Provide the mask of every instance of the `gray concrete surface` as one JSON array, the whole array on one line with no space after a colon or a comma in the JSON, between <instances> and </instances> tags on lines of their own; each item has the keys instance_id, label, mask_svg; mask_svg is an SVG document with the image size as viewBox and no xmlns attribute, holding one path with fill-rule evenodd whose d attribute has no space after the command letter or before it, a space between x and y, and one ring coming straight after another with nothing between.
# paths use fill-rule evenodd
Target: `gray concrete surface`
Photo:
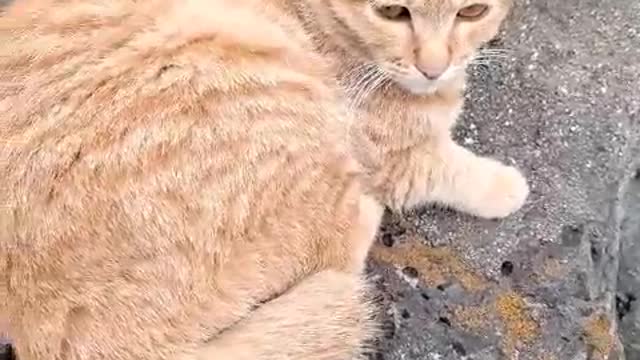
<instances>
[{"instance_id":1,"label":"gray concrete surface","mask_svg":"<svg viewBox=\"0 0 640 360\"><path fill-rule=\"evenodd\" d=\"M633 177L640 154L637 146L640 135L640 2L634 0L520 0L504 34L491 45L509 51L507 57L488 66L473 68L474 84L469 95L467 111L458 129L458 139L480 153L489 154L521 166L532 182L532 196L522 211L504 221L483 221L440 209L423 209L410 214L389 214L380 236L380 244L372 251L371 272L378 287L384 333L374 345L374 360L494 360L498 359L547 360L617 359L640 360L640 176Z\"/></svg>"},{"instance_id":2,"label":"gray concrete surface","mask_svg":"<svg viewBox=\"0 0 640 360\"><path fill-rule=\"evenodd\" d=\"M440 209L424 209L411 214L390 214L379 245L373 252L372 269L382 296L385 335L377 344L376 360L521 359L625 359L640 360L640 179L630 180L638 154L637 146L640 130L640 3L636 0L530 0L519 2L504 32L491 46L508 50L510 56L487 67L473 69L474 83L468 97L468 108L457 133L459 140L480 153L489 154L522 167L532 183L532 195L522 211L504 221L483 221Z\"/></svg>"}]
</instances>

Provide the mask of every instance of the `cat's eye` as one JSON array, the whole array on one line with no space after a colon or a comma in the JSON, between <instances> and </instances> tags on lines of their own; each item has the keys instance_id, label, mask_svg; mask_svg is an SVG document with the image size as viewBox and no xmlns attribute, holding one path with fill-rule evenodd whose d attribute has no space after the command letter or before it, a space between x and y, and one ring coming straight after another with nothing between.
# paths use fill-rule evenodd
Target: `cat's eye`
<instances>
[{"instance_id":1,"label":"cat's eye","mask_svg":"<svg viewBox=\"0 0 640 360\"><path fill-rule=\"evenodd\" d=\"M489 8L487 5L481 4L474 4L463 8L458 12L457 16L462 19L467 20L476 20L482 17L488 12Z\"/></svg>"},{"instance_id":2,"label":"cat's eye","mask_svg":"<svg viewBox=\"0 0 640 360\"><path fill-rule=\"evenodd\" d=\"M388 20L401 21L405 21L410 19L411 17L409 10L406 7L398 5L390 5L388 6L381 6L376 9L377 13L382 17Z\"/></svg>"}]
</instances>

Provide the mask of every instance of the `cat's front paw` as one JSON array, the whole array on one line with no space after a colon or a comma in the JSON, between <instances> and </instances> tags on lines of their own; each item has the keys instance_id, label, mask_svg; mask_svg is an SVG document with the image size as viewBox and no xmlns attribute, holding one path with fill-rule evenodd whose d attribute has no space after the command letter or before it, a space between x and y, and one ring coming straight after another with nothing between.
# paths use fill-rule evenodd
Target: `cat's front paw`
<instances>
[{"instance_id":1,"label":"cat's front paw","mask_svg":"<svg viewBox=\"0 0 640 360\"><path fill-rule=\"evenodd\" d=\"M487 186L484 190L482 196L481 205L475 209L478 216L485 218L503 218L513 213L521 208L527 199L529 192L529 187L526 179L523 175L517 168L497 163L492 163L491 170L486 174L490 177L487 182Z\"/></svg>"}]
</instances>

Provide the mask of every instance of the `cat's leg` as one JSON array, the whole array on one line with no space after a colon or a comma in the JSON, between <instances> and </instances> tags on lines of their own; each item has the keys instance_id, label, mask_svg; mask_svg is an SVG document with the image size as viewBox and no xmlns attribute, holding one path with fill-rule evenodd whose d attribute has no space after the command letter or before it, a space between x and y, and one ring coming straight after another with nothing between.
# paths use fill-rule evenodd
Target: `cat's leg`
<instances>
[{"instance_id":1,"label":"cat's leg","mask_svg":"<svg viewBox=\"0 0 640 360\"><path fill-rule=\"evenodd\" d=\"M369 290L363 275L366 257L374 240L382 214L382 206L370 196L360 195L352 225L342 241L346 246L345 262L339 265L336 270L325 270L308 277L278 297L261 305L246 317L221 333L205 344L184 355L180 360L315 360L355 360L363 357L368 341L376 335L376 324L374 320Z\"/></svg>"},{"instance_id":2,"label":"cat's leg","mask_svg":"<svg viewBox=\"0 0 640 360\"><path fill-rule=\"evenodd\" d=\"M514 167L506 165L492 158L479 156L449 139L436 148L436 156L434 156L430 174L431 190L428 200L450 206L461 211L485 218L500 218L508 216L522 207L529 193L529 188L526 179L519 170Z\"/></svg>"},{"instance_id":3,"label":"cat's leg","mask_svg":"<svg viewBox=\"0 0 640 360\"><path fill-rule=\"evenodd\" d=\"M259 307L246 318L213 339L180 358L180 360L319 360L352 360L361 358L369 340L373 338L377 331L373 318L373 308L365 281L359 274L331 271L324 271L308 278L281 296Z\"/></svg>"},{"instance_id":4,"label":"cat's leg","mask_svg":"<svg viewBox=\"0 0 640 360\"><path fill-rule=\"evenodd\" d=\"M447 137L437 142L430 142L386 156L376 182L388 205L397 209L407 209L426 203L437 203L451 207L457 210L484 218L503 218L516 211L524 204L529 192L527 181L520 171L514 167L505 165L491 158L479 156L457 144L451 138Z\"/></svg>"}]
</instances>

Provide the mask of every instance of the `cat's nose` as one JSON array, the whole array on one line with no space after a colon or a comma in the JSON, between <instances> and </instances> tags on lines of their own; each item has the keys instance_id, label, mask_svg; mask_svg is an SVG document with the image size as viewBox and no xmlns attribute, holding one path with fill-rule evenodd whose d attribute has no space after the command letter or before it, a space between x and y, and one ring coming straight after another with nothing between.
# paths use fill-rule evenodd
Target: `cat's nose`
<instances>
[{"instance_id":1,"label":"cat's nose","mask_svg":"<svg viewBox=\"0 0 640 360\"><path fill-rule=\"evenodd\" d=\"M443 73L447 70L448 64L444 63L434 63L420 64L416 64L416 69L422 73L424 77L430 80L436 80L441 77Z\"/></svg>"},{"instance_id":2,"label":"cat's nose","mask_svg":"<svg viewBox=\"0 0 640 360\"><path fill-rule=\"evenodd\" d=\"M443 74L449 67L451 59L451 54L446 41L436 37L425 41L424 40L419 48L415 49L416 55L415 66L417 70L421 72L426 79L431 80L436 80L442 76Z\"/></svg>"}]
</instances>

